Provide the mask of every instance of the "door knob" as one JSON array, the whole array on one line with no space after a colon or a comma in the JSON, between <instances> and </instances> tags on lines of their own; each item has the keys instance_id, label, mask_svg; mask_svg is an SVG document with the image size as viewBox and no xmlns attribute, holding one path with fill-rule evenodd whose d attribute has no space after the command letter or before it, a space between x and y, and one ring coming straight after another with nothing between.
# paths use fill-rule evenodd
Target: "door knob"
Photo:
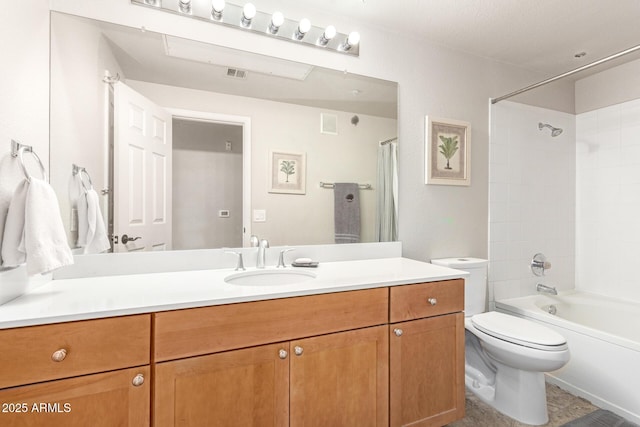
<instances>
[{"instance_id":1,"label":"door knob","mask_svg":"<svg viewBox=\"0 0 640 427\"><path fill-rule=\"evenodd\" d=\"M134 237L130 237L126 234L123 234L121 238L121 242L124 244L126 244L129 242L137 240L141 238L140 236Z\"/></svg>"}]
</instances>

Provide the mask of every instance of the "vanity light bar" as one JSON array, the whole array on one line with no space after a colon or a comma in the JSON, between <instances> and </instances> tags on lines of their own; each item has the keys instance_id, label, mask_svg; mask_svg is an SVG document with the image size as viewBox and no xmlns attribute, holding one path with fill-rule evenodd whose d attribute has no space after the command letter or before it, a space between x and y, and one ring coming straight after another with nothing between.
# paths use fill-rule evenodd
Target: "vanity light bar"
<instances>
[{"instance_id":1,"label":"vanity light bar","mask_svg":"<svg viewBox=\"0 0 640 427\"><path fill-rule=\"evenodd\" d=\"M282 40L319 48L358 57L360 36L356 31L349 34L338 33L333 26L322 28L311 25L308 19L303 19L299 21L288 19L278 12L272 14L259 11L250 3L241 6L218 0L211 1L169 0L130 0L132 4L155 9L174 14L243 30Z\"/></svg>"}]
</instances>

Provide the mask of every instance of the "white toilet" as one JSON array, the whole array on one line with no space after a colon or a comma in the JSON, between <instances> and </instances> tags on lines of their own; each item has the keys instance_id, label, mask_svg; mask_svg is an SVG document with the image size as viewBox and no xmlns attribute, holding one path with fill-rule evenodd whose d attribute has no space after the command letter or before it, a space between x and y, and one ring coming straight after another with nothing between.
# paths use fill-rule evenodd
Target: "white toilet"
<instances>
[{"instance_id":1,"label":"white toilet","mask_svg":"<svg viewBox=\"0 0 640 427\"><path fill-rule=\"evenodd\" d=\"M544 373L562 368L569 360L570 355L566 339L554 331L531 321L497 312L485 312L486 298L487 267L488 261L475 258L449 258L432 260L434 264L466 271L470 274L465 283L465 386L483 401L506 415L526 424L541 425L548 422Z\"/></svg>"}]
</instances>

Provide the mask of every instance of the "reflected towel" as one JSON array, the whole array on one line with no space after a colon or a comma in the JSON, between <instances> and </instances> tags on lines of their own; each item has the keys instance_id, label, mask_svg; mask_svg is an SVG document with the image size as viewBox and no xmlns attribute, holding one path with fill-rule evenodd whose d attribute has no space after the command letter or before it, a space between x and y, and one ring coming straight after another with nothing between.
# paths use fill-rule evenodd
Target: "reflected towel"
<instances>
[{"instance_id":1,"label":"reflected towel","mask_svg":"<svg viewBox=\"0 0 640 427\"><path fill-rule=\"evenodd\" d=\"M83 254L93 254L102 252L110 248L110 244L99 204L99 197L95 190L91 187L78 201L78 246L84 247Z\"/></svg>"},{"instance_id":2,"label":"reflected towel","mask_svg":"<svg viewBox=\"0 0 640 427\"><path fill-rule=\"evenodd\" d=\"M335 243L358 243L360 240L360 211L359 188L358 183L334 183L334 213Z\"/></svg>"},{"instance_id":3,"label":"reflected towel","mask_svg":"<svg viewBox=\"0 0 640 427\"><path fill-rule=\"evenodd\" d=\"M43 180L31 178L31 182L25 180L19 184L15 191L9 208L3 241L2 250L3 259L7 267L17 266L26 261L27 273L31 275L48 272L73 263L73 257L67 241L60 214L57 198L51 186Z\"/></svg>"}]
</instances>

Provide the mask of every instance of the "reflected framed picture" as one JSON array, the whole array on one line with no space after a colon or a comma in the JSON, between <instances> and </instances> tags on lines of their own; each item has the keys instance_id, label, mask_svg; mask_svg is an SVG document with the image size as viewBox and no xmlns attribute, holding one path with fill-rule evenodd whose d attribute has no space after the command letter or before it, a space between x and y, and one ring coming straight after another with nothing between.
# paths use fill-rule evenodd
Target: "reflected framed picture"
<instances>
[{"instance_id":1,"label":"reflected framed picture","mask_svg":"<svg viewBox=\"0 0 640 427\"><path fill-rule=\"evenodd\" d=\"M470 186L470 123L458 120L444 119L425 116L425 184L432 184L466 186Z\"/></svg>"},{"instance_id":2,"label":"reflected framed picture","mask_svg":"<svg viewBox=\"0 0 640 427\"><path fill-rule=\"evenodd\" d=\"M295 153L279 151L270 151L270 182L269 193L306 194L306 184L305 180L306 170L306 153Z\"/></svg>"}]
</instances>

